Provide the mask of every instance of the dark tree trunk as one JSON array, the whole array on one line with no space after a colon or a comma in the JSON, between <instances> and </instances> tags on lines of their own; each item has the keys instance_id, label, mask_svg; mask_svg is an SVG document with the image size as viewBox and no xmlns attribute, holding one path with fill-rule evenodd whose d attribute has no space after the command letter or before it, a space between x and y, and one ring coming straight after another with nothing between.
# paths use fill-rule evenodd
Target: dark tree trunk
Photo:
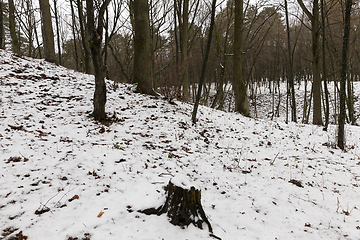
<instances>
[{"instance_id":1,"label":"dark tree trunk","mask_svg":"<svg viewBox=\"0 0 360 240\"><path fill-rule=\"evenodd\" d=\"M73 4L73 0L70 0L71 11L72 19L72 29L74 45L74 52L75 56L74 56L76 65L76 69L78 72L79 68L78 57L76 36L75 25L76 23L75 18L75 14Z\"/></svg>"},{"instance_id":2,"label":"dark tree trunk","mask_svg":"<svg viewBox=\"0 0 360 240\"><path fill-rule=\"evenodd\" d=\"M344 129L346 114L346 91L345 87L346 87L347 76L348 58L349 41L350 31L350 21L352 4L352 0L346 0L345 5L346 3L345 13L344 34L343 38L342 59L341 75L340 86L340 111L338 123L338 145L340 149L345 149L345 129Z\"/></svg>"},{"instance_id":3,"label":"dark tree trunk","mask_svg":"<svg viewBox=\"0 0 360 240\"><path fill-rule=\"evenodd\" d=\"M313 60L312 64L313 72L313 124L319 125L323 125L322 119L321 96L321 86L320 69L319 38L320 34L319 29L319 7L318 0L314 0L313 7L313 18L311 22L312 24L312 44L313 44L312 48Z\"/></svg>"},{"instance_id":4,"label":"dark tree trunk","mask_svg":"<svg viewBox=\"0 0 360 240\"><path fill-rule=\"evenodd\" d=\"M44 49L45 60L50 62L57 63L55 52L54 41L54 37L52 25L52 21L51 17L49 0L39 0L42 22L42 34Z\"/></svg>"},{"instance_id":5,"label":"dark tree trunk","mask_svg":"<svg viewBox=\"0 0 360 240\"><path fill-rule=\"evenodd\" d=\"M14 2L13 0L9 0L9 24L10 34L12 41L12 49L14 53L19 54L20 54L20 45L18 37L16 32L15 13L15 9Z\"/></svg>"},{"instance_id":6,"label":"dark tree trunk","mask_svg":"<svg viewBox=\"0 0 360 240\"><path fill-rule=\"evenodd\" d=\"M91 72L90 67L90 51L87 36L85 29L85 23L84 19L83 12L82 0L77 0L78 9L79 21L80 30L81 38L83 46L84 52L84 57L85 73L89 74Z\"/></svg>"},{"instance_id":7,"label":"dark tree trunk","mask_svg":"<svg viewBox=\"0 0 360 240\"><path fill-rule=\"evenodd\" d=\"M349 122L354 125L356 121L356 119L354 115L354 104L353 93L352 82L352 78L348 67L347 75L348 73L347 80L347 104L348 110Z\"/></svg>"},{"instance_id":8,"label":"dark tree trunk","mask_svg":"<svg viewBox=\"0 0 360 240\"><path fill-rule=\"evenodd\" d=\"M111 0L105 0L102 4L99 11L98 16L97 23L95 26L94 9L94 4L93 0L86 0L87 14L87 26L89 38L90 47L95 75L95 87L93 103L94 109L94 118L98 121L102 121L106 119L105 107L106 101L106 86L104 77L104 73L103 60L101 53L102 48L101 48L104 23L103 19L105 11L107 7Z\"/></svg>"},{"instance_id":9,"label":"dark tree trunk","mask_svg":"<svg viewBox=\"0 0 360 240\"><path fill-rule=\"evenodd\" d=\"M54 12L56 25L57 39L58 55L58 62L61 66L62 63L61 58L61 52L60 35L60 31L58 18L57 7L57 1L55 0L53 0L54 4Z\"/></svg>"},{"instance_id":10,"label":"dark tree trunk","mask_svg":"<svg viewBox=\"0 0 360 240\"><path fill-rule=\"evenodd\" d=\"M290 34L290 29L288 13L287 0L285 0L285 8L286 20L287 38L288 48L289 64L288 81L290 93L291 105L291 119L293 122L297 122L296 109L295 90L294 85L293 66L293 58L291 49Z\"/></svg>"},{"instance_id":11,"label":"dark tree trunk","mask_svg":"<svg viewBox=\"0 0 360 240\"><path fill-rule=\"evenodd\" d=\"M190 86L188 68L188 16L189 0L184 0L183 3L182 23L181 26L181 36L180 34L181 40L180 42L181 46L181 65L182 81L183 93L182 100L186 102L190 101Z\"/></svg>"},{"instance_id":12,"label":"dark tree trunk","mask_svg":"<svg viewBox=\"0 0 360 240\"><path fill-rule=\"evenodd\" d=\"M205 56L203 63L200 79L197 93L193 111L192 116L192 121L194 125L196 122L196 117L197 111L201 96L202 87L204 83L205 78L206 68L209 56L212 38L213 31L215 19L216 1L217 0L213 0L212 5L211 16L211 20L210 25L209 32L206 49Z\"/></svg>"},{"instance_id":13,"label":"dark tree trunk","mask_svg":"<svg viewBox=\"0 0 360 240\"><path fill-rule=\"evenodd\" d=\"M325 0L321 0L321 5L322 25L322 55L323 79L324 90L325 100L325 120L324 129L326 132L329 124L329 96L327 80L326 61L325 50L326 44L326 40L325 21Z\"/></svg>"},{"instance_id":14,"label":"dark tree trunk","mask_svg":"<svg viewBox=\"0 0 360 240\"><path fill-rule=\"evenodd\" d=\"M318 0L313 0L313 6L312 13L307 9L302 0L297 0L300 6L311 22L312 44L312 60L313 82L312 86L313 106L313 124L318 125L322 125L321 97L321 87L320 68L319 45L319 37L320 33L319 28L319 5Z\"/></svg>"},{"instance_id":15,"label":"dark tree trunk","mask_svg":"<svg viewBox=\"0 0 360 240\"><path fill-rule=\"evenodd\" d=\"M233 79L232 77L233 85L233 89L235 97L235 111L240 113L246 116L250 116L249 104L248 103L247 90L246 86L244 82L243 69L243 51L242 53L243 44L243 0L235 0L235 21L234 28L233 59Z\"/></svg>"},{"instance_id":16,"label":"dark tree trunk","mask_svg":"<svg viewBox=\"0 0 360 240\"><path fill-rule=\"evenodd\" d=\"M220 70L219 71L220 73L218 87L216 95L212 103L211 108L215 108L217 103L218 105L217 109L222 110L223 110L224 100L224 87L226 70L228 53L227 54L229 31L231 22L230 20L232 17L232 11L228 9L227 10L227 19L228 17L227 23L225 36L224 41L224 46L222 56L222 62L220 66L219 65ZM218 41L218 54L220 55L221 50L220 41ZM217 33L219 35L223 33Z\"/></svg>"},{"instance_id":17,"label":"dark tree trunk","mask_svg":"<svg viewBox=\"0 0 360 240\"><path fill-rule=\"evenodd\" d=\"M3 1L1 0L0 3L0 49L4 49L4 29L3 14Z\"/></svg>"},{"instance_id":18,"label":"dark tree trunk","mask_svg":"<svg viewBox=\"0 0 360 240\"><path fill-rule=\"evenodd\" d=\"M193 186L189 189L185 189L179 186L175 185L170 181L166 188L167 196L165 204L156 209L155 208L151 208L139 211L140 212L148 215L153 214L160 215L166 213L170 220L170 223L177 226L184 227L192 224L201 229L203 229L203 223L206 223L210 232L212 233L212 227L209 221L206 216L201 204L201 191L194 188Z\"/></svg>"},{"instance_id":19,"label":"dark tree trunk","mask_svg":"<svg viewBox=\"0 0 360 240\"><path fill-rule=\"evenodd\" d=\"M151 37L150 33L149 16L149 9L147 0L136 0L132 1L132 5L134 20L134 71L133 69L134 82L137 83L137 87L136 91L141 93L154 95L155 93L153 86L154 81L153 60Z\"/></svg>"}]
</instances>

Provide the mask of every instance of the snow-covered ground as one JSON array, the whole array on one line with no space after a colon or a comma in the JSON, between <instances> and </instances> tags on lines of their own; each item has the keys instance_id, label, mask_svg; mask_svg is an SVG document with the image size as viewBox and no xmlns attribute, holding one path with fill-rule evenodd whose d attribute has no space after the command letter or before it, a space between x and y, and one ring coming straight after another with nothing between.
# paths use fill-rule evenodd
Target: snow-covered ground
<instances>
[{"instance_id":1,"label":"snow-covered ground","mask_svg":"<svg viewBox=\"0 0 360 240\"><path fill-rule=\"evenodd\" d=\"M164 203L166 196L163 188L172 178L183 179L201 190L203 207L213 228L214 235L224 240L257 239L360 239L360 128L352 126L346 126L347 151L343 152L335 147L336 126L331 126L327 133L317 126L278 122L247 118L235 113L228 113L204 107L199 107L198 122L194 127L190 123L192 105L178 102L174 105L163 99L133 93L130 85L108 83L108 99L106 109L113 122L98 124L91 118L94 77L82 74L38 60L17 57L0 50L0 157L0 239L23 238L40 240L99 239L173 240L186 239L214 239L206 229L201 230L191 225L184 229L170 224L165 214L160 216L140 214L138 210L159 206Z\"/></svg>"}]
</instances>

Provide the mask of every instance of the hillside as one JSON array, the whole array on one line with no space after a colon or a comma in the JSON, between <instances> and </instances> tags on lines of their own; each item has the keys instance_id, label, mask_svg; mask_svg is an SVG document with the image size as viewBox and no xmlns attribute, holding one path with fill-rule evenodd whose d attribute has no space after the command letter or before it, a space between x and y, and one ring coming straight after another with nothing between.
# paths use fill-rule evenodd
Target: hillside
<instances>
[{"instance_id":1,"label":"hillside","mask_svg":"<svg viewBox=\"0 0 360 240\"><path fill-rule=\"evenodd\" d=\"M214 229L214 234L224 240L255 239L359 239L360 231L360 128L347 125L347 152L334 148L336 127L332 125L327 133L317 126L278 122L247 118L235 113L227 113L204 107L199 108L198 123L195 127L190 124L192 105L179 102L172 104L163 99L133 93L130 85L108 83L108 99L106 108L111 121L101 124L94 122L91 117L94 77L82 74L38 60L17 57L0 50L0 148L0 239L26 239L22 235L35 240L102 239L168 240L191 239L213 239L207 231L190 226L184 229L170 224L166 216L145 215L137 212L142 209L161 206L165 200L164 186L174 177L201 189L203 207Z\"/></svg>"}]
</instances>

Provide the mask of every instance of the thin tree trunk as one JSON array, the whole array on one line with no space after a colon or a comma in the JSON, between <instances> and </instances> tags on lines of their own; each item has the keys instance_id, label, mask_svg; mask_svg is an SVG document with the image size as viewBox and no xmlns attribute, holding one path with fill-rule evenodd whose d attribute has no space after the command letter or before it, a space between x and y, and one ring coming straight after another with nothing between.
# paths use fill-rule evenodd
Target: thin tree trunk
<instances>
[{"instance_id":1,"label":"thin tree trunk","mask_svg":"<svg viewBox=\"0 0 360 240\"><path fill-rule=\"evenodd\" d=\"M353 91L352 86L352 76L348 69L347 84L347 104L349 116L349 122L354 125L355 124L354 109Z\"/></svg>"},{"instance_id":2,"label":"thin tree trunk","mask_svg":"<svg viewBox=\"0 0 360 240\"><path fill-rule=\"evenodd\" d=\"M346 0L345 5L346 5L345 12L344 34L343 38L342 59L341 75L340 86L340 108L338 131L338 146L339 148L344 150L345 148L345 130L344 128L345 124L346 108L345 104L346 100L346 94L345 90L347 78L348 56L349 43L350 33L350 28L352 0Z\"/></svg>"},{"instance_id":3,"label":"thin tree trunk","mask_svg":"<svg viewBox=\"0 0 360 240\"><path fill-rule=\"evenodd\" d=\"M15 13L15 9L14 2L13 0L9 0L9 25L10 33L12 41L12 49L14 53L19 54L20 54L20 45L17 33L16 32Z\"/></svg>"},{"instance_id":4,"label":"thin tree trunk","mask_svg":"<svg viewBox=\"0 0 360 240\"><path fill-rule=\"evenodd\" d=\"M78 56L76 38L75 23L76 25L75 14L73 4L73 0L70 0L71 13L72 17L72 30L73 36L74 48L74 52L75 56L74 56L76 65L76 69L78 72L79 68L79 65L78 60L79 62Z\"/></svg>"},{"instance_id":5,"label":"thin tree trunk","mask_svg":"<svg viewBox=\"0 0 360 240\"><path fill-rule=\"evenodd\" d=\"M297 0L300 6L311 22L312 46L312 64L313 78L312 95L314 100L313 107L313 124L318 125L322 125L321 97L321 89L320 91L321 85L320 71L319 50L319 5L318 0L313 0L313 6L312 13L306 8L302 0Z\"/></svg>"},{"instance_id":6,"label":"thin tree trunk","mask_svg":"<svg viewBox=\"0 0 360 240\"><path fill-rule=\"evenodd\" d=\"M90 50L89 48L87 34L85 28L85 22L83 14L83 11L82 0L77 0L78 10L79 22L81 38L83 46L84 52L84 57L85 73L89 73L88 74L91 72L90 65Z\"/></svg>"},{"instance_id":7,"label":"thin tree trunk","mask_svg":"<svg viewBox=\"0 0 360 240\"><path fill-rule=\"evenodd\" d=\"M62 60L61 55L61 50L60 37L60 33L58 17L57 8L57 0L53 0L54 4L54 12L56 25L57 39L58 55L58 62L61 66L62 63L61 58Z\"/></svg>"},{"instance_id":8,"label":"thin tree trunk","mask_svg":"<svg viewBox=\"0 0 360 240\"><path fill-rule=\"evenodd\" d=\"M36 22L35 24L36 19L35 18L35 14L33 13L32 12L33 16L33 21L34 29L35 37L37 45L37 48L40 60L42 58L42 54L40 44L39 37L37 31Z\"/></svg>"},{"instance_id":9,"label":"thin tree trunk","mask_svg":"<svg viewBox=\"0 0 360 240\"><path fill-rule=\"evenodd\" d=\"M291 101L291 118L293 122L296 122L297 120L296 113L296 109L295 90L294 85L293 66L293 60L291 48L290 35L290 29L288 13L287 0L285 0L285 9L286 19L287 39L288 46L289 66L289 73L288 78L289 86Z\"/></svg>"},{"instance_id":10,"label":"thin tree trunk","mask_svg":"<svg viewBox=\"0 0 360 240\"><path fill-rule=\"evenodd\" d=\"M99 9L97 23L97 27L95 27L94 8L94 4L93 0L86 0L87 14L87 26L89 38L90 48L92 56L93 64L95 75L95 87L93 103L94 109L94 118L98 121L102 121L106 119L105 107L106 101L106 86L104 76L103 57L102 59L101 52L102 40L104 24L104 13L107 7L111 0L105 0Z\"/></svg>"},{"instance_id":11,"label":"thin tree trunk","mask_svg":"<svg viewBox=\"0 0 360 240\"><path fill-rule=\"evenodd\" d=\"M181 59L182 77L183 97L183 101L187 102L190 101L190 94L189 90L190 86L189 80L188 65L188 15L189 0L184 0L183 5L183 13L182 17L183 17L181 29L182 34L181 35Z\"/></svg>"},{"instance_id":12,"label":"thin tree trunk","mask_svg":"<svg viewBox=\"0 0 360 240\"><path fill-rule=\"evenodd\" d=\"M106 14L105 21L105 42L103 51L104 55L104 59L105 75L106 78L109 79L109 71L107 65L108 67L108 48L110 39L109 36L109 18L108 9L106 9L105 16Z\"/></svg>"},{"instance_id":13,"label":"thin tree trunk","mask_svg":"<svg viewBox=\"0 0 360 240\"><path fill-rule=\"evenodd\" d=\"M33 30L35 27L33 24L33 22L32 17L33 19L32 11L33 13L32 5L32 1L30 0L26 0L26 16L28 27L28 39L29 43L28 44L28 56L31 57L33 56L33 36Z\"/></svg>"},{"instance_id":14,"label":"thin tree trunk","mask_svg":"<svg viewBox=\"0 0 360 240\"><path fill-rule=\"evenodd\" d=\"M326 40L325 21L325 5L324 7L325 1L323 0L321 0L321 5L322 25L322 60L323 66L322 64L323 70L323 83L324 87L325 103L325 120L324 129L326 132L328 127L329 121L329 95L327 83L327 79L326 62L325 48Z\"/></svg>"},{"instance_id":15,"label":"thin tree trunk","mask_svg":"<svg viewBox=\"0 0 360 240\"><path fill-rule=\"evenodd\" d=\"M206 48L205 56L203 62L201 74L199 84L195 102L192 117L192 121L194 125L196 122L196 116L198 107L200 100L202 87L205 79L206 68L209 56L211 44L215 18L215 12L216 4L216 0L213 0L212 2L211 19L210 25L208 38Z\"/></svg>"},{"instance_id":16,"label":"thin tree trunk","mask_svg":"<svg viewBox=\"0 0 360 240\"><path fill-rule=\"evenodd\" d=\"M1 0L0 3L0 49L4 49L4 29L3 14L3 0Z\"/></svg>"}]
</instances>

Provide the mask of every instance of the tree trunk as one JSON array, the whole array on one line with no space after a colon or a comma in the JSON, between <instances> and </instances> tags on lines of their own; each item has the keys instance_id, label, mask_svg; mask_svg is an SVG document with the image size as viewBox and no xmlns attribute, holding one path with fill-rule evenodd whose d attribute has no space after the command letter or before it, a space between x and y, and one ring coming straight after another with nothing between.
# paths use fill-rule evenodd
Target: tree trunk
<instances>
[{"instance_id":1,"label":"tree trunk","mask_svg":"<svg viewBox=\"0 0 360 240\"><path fill-rule=\"evenodd\" d=\"M189 0L184 0L183 5L183 9L181 31L182 32L181 37L181 61L182 77L183 97L183 101L187 102L190 101L190 94L189 90L190 86L188 68L188 14Z\"/></svg>"},{"instance_id":2,"label":"tree trunk","mask_svg":"<svg viewBox=\"0 0 360 240\"><path fill-rule=\"evenodd\" d=\"M346 3L345 14L344 33L343 37L342 60L341 74L340 87L340 111L338 123L338 145L340 149L344 150L345 146L345 128L344 130L346 111L346 104L345 106L346 98L346 88L345 90L347 78L348 56L349 43L350 29L350 20L351 14L352 0L346 0L345 5Z\"/></svg>"},{"instance_id":3,"label":"tree trunk","mask_svg":"<svg viewBox=\"0 0 360 240\"><path fill-rule=\"evenodd\" d=\"M105 82L104 75L103 59L101 54L102 40L103 31L104 23L103 19L105 11L107 7L111 0L105 0L102 4L98 13L97 26L95 26L94 9L94 4L93 0L86 0L87 14L87 26L89 38L90 47L95 75L95 87L93 103L94 109L94 118L98 121L102 121L106 119L105 107L106 101L106 86Z\"/></svg>"},{"instance_id":4,"label":"tree trunk","mask_svg":"<svg viewBox=\"0 0 360 240\"><path fill-rule=\"evenodd\" d=\"M232 13L233 13L231 10L227 9L227 13L231 12L227 16L228 20L227 21L225 36L224 41L224 46L222 54L222 62L219 67L219 71L220 73L218 87L216 95L211 106L211 108L215 108L217 103L218 105L217 109L222 110L223 110L224 100L224 88L225 78L227 63L227 58L228 52L227 54L228 43L229 31L231 22L230 19L232 17ZM217 41L218 46L217 46L219 56L221 51L220 40ZM219 29L219 32L217 32L217 38L220 38L220 35L222 35L222 31L221 33Z\"/></svg>"},{"instance_id":5,"label":"tree trunk","mask_svg":"<svg viewBox=\"0 0 360 240\"><path fill-rule=\"evenodd\" d=\"M75 18L75 14L73 4L73 0L70 0L71 13L72 17L72 31L73 35L74 49L74 53L75 57L74 55L76 65L76 69L78 72L79 68L78 57L76 36L75 25L76 23Z\"/></svg>"},{"instance_id":6,"label":"tree trunk","mask_svg":"<svg viewBox=\"0 0 360 240\"><path fill-rule=\"evenodd\" d=\"M13 52L20 55L20 45L18 37L16 32L15 13L15 9L14 2L13 0L9 0L9 28L12 41L12 48Z\"/></svg>"},{"instance_id":7,"label":"tree trunk","mask_svg":"<svg viewBox=\"0 0 360 240\"><path fill-rule=\"evenodd\" d=\"M35 27L33 23L33 8L31 0L26 0L25 2L26 6L26 10L25 15L26 13L26 18L28 26L28 52L27 56L32 57L34 56L34 46L33 42L34 42L33 36L33 32Z\"/></svg>"},{"instance_id":8,"label":"tree trunk","mask_svg":"<svg viewBox=\"0 0 360 240\"><path fill-rule=\"evenodd\" d=\"M58 55L58 60L59 58L58 62L61 66L62 63L61 58L61 52L60 35L60 31L58 18L57 7L57 0L53 0L54 4L54 12L56 25L57 39Z\"/></svg>"},{"instance_id":9,"label":"tree trunk","mask_svg":"<svg viewBox=\"0 0 360 240\"><path fill-rule=\"evenodd\" d=\"M239 112L245 116L250 116L250 112L248 102L247 91L246 86L244 82L243 69L243 51L242 53L243 41L243 0L235 0L235 23L234 28L233 59L233 79L232 77L233 85L233 89L235 97L235 111Z\"/></svg>"},{"instance_id":10,"label":"tree trunk","mask_svg":"<svg viewBox=\"0 0 360 240\"><path fill-rule=\"evenodd\" d=\"M192 121L194 125L196 122L196 117L197 111L201 96L202 87L204 83L205 78L206 68L209 56L213 32L216 6L216 0L213 0L212 5L211 15L211 19L209 31L208 39L207 43L205 56L203 62L202 70L197 93L192 116ZM209 88L209 93L210 91L211 85Z\"/></svg>"},{"instance_id":11,"label":"tree trunk","mask_svg":"<svg viewBox=\"0 0 360 240\"><path fill-rule=\"evenodd\" d=\"M312 60L313 82L312 86L313 106L313 124L318 125L322 125L321 97L321 87L320 68L319 45L319 7L318 0L313 0L313 6L312 13L306 8L302 0L297 0L300 6L311 22L312 44Z\"/></svg>"},{"instance_id":12,"label":"tree trunk","mask_svg":"<svg viewBox=\"0 0 360 240\"><path fill-rule=\"evenodd\" d=\"M77 0L78 10L79 19L79 23L81 38L83 46L84 52L84 57L85 73L89 74L91 72L90 65L90 51L88 41L87 34L85 30L85 23L84 19L83 12L82 0Z\"/></svg>"},{"instance_id":13,"label":"tree trunk","mask_svg":"<svg viewBox=\"0 0 360 240\"><path fill-rule=\"evenodd\" d=\"M0 49L4 49L4 29L3 14L3 2L4 1L0 0Z\"/></svg>"},{"instance_id":14,"label":"tree trunk","mask_svg":"<svg viewBox=\"0 0 360 240\"><path fill-rule=\"evenodd\" d=\"M53 63L57 63L55 52L54 43L54 37L52 25L52 21L51 17L49 0L39 0L42 22L42 34L44 50L45 60Z\"/></svg>"},{"instance_id":15,"label":"tree trunk","mask_svg":"<svg viewBox=\"0 0 360 240\"><path fill-rule=\"evenodd\" d=\"M354 125L356 120L354 116L354 101L353 96L352 79L351 75L348 69L347 74L348 74L347 79L347 105L348 109L349 121L352 125Z\"/></svg>"},{"instance_id":16,"label":"tree trunk","mask_svg":"<svg viewBox=\"0 0 360 240\"><path fill-rule=\"evenodd\" d=\"M325 46L326 40L325 21L325 1L323 0L321 0L321 5L322 25L322 63L323 71L323 80L325 99L325 120L324 129L326 132L328 127L329 121L329 95L327 83L327 76L326 65Z\"/></svg>"},{"instance_id":17,"label":"tree trunk","mask_svg":"<svg viewBox=\"0 0 360 240\"><path fill-rule=\"evenodd\" d=\"M137 83L137 87L136 91L141 93L148 94L155 94L153 87L154 78L153 65L153 59L152 49L149 20L149 9L147 0L134 0L132 4L134 20L134 69L133 73L134 77L134 82Z\"/></svg>"},{"instance_id":18,"label":"tree trunk","mask_svg":"<svg viewBox=\"0 0 360 240\"><path fill-rule=\"evenodd\" d=\"M285 0L285 9L286 19L287 39L288 47L289 65L288 84L289 84L290 96L291 102L290 100L291 106L291 119L293 122L297 122L296 109L295 90L294 85L293 66L293 58L291 49L290 34L290 29L288 13L287 0Z\"/></svg>"},{"instance_id":19,"label":"tree trunk","mask_svg":"<svg viewBox=\"0 0 360 240\"><path fill-rule=\"evenodd\" d=\"M312 24L312 45L313 43L312 50L313 60L312 64L313 72L313 124L318 125L323 125L322 119L321 96L321 89L320 66L319 43L319 11L318 0L314 0L313 7L313 18L311 22Z\"/></svg>"}]
</instances>

